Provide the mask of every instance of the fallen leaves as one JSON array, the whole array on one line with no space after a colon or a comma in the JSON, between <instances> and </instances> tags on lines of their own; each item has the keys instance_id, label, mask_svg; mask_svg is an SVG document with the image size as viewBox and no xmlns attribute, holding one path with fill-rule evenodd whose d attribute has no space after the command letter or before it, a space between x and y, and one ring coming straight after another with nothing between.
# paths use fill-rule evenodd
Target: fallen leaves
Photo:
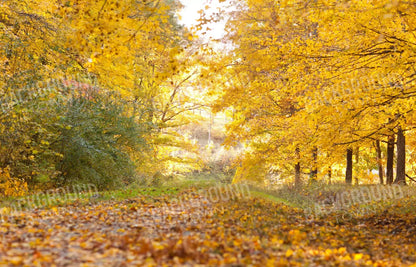
<instances>
[{"instance_id":1,"label":"fallen leaves","mask_svg":"<svg viewBox=\"0 0 416 267\"><path fill-rule=\"evenodd\" d=\"M81 205L71 205L45 210L35 210L13 215L1 224L0 264L12 266L82 266L191 266L198 265L215 266L219 265L228 266L264 265L269 266L387 266L397 265L408 266L416 262L415 252L416 248L415 216L390 213L373 215L339 223L339 219L330 216L307 223L301 210L259 198L235 199L227 201L202 205L194 191L181 192L186 203L170 202L166 196L151 198L143 196L123 201L110 201Z\"/></svg>"}]
</instances>

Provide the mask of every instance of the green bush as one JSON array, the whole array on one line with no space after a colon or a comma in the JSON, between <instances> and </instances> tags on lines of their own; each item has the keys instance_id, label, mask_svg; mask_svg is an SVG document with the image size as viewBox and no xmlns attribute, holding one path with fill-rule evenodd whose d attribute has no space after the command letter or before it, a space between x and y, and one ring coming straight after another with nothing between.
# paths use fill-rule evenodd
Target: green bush
<instances>
[{"instance_id":1,"label":"green bush","mask_svg":"<svg viewBox=\"0 0 416 267\"><path fill-rule=\"evenodd\" d=\"M1 108L2 114L0 126L0 167L3 168L9 167L12 175L27 182L31 189L40 181L47 183L46 177L54 177L60 174L55 168L55 163L60 160L60 155L50 147L57 139L59 135L60 121L60 115L55 112L55 101L48 101L49 91L38 90L35 84L28 83L25 87L20 87L14 85L8 89L10 90L0 98L2 104Z\"/></svg>"},{"instance_id":2,"label":"green bush","mask_svg":"<svg viewBox=\"0 0 416 267\"><path fill-rule=\"evenodd\" d=\"M107 189L117 187L140 178L136 176L136 165L145 160L149 161L150 147L145 140L145 136L154 130L153 123L146 121L136 121L137 112L148 112L145 108L135 107L121 99L117 94L91 87L83 88L72 88L56 83L46 87L38 87L34 84L21 88L16 87L10 93L11 97L3 97L2 102L2 115L0 125L0 169L9 166L11 175L27 182L30 189L43 189L77 183L93 183L100 189Z\"/></svg>"},{"instance_id":3,"label":"green bush","mask_svg":"<svg viewBox=\"0 0 416 267\"><path fill-rule=\"evenodd\" d=\"M116 94L103 94L96 91L90 91L88 97L75 97L70 100L65 108L59 112L65 111L62 121L64 128L55 147L56 151L63 155L63 159L57 165L57 169L62 173L62 177L56 180L58 185L73 183L93 183L100 189L106 189L115 188L136 180L135 164L131 157L133 152L149 150L143 135L149 131L149 127L136 122L134 116L129 112L127 104L120 100Z\"/></svg>"}]
</instances>

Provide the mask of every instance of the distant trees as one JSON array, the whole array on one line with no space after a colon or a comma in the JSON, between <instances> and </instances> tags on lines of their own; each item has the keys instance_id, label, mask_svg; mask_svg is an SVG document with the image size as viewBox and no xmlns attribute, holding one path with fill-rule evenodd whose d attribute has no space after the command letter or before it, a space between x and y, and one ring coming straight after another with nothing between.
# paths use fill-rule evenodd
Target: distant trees
<instances>
[{"instance_id":1,"label":"distant trees","mask_svg":"<svg viewBox=\"0 0 416 267\"><path fill-rule=\"evenodd\" d=\"M218 99L214 105L217 110L232 108L235 112L235 119L229 126L230 137L235 141L246 143L251 157L243 157L247 160L257 156L265 159L261 164L267 167L277 168L295 176L299 184L299 162L302 162L302 172L311 173L311 178L326 175L328 166L344 166L347 170L345 174L347 183L352 183L353 167L357 170L356 177L363 175L365 169L379 169L382 174L382 157L386 154L387 184L393 183L394 147L397 143L396 182L405 183L405 164L415 156L406 149L405 139L414 137L416 71L411 67L416 57L416 40L413 33L416 23L416 6L409 2L373 1L340 2L336 1L314 1L306 3L301 1L228 1L233 8L228 21L228 39L233 45L227 59L222 61L227 67L221 68L221 62L211 61L210 69L223 70L218 75L212 90L217 93ZM366 163L353 164L352 147L360 147ZM382 140L375 149L373 143ZM406 144L413 147L413 142Z\"/></svg>"},{"instance_id":2,"label":"distant trees","mask_svg":"<svg viewBox=\"0 0 416 267\"><path fill-rule=\"evenodd\" d=\"M188 32L179 25L175 13L181 5L178 1L89 0L69 1L59 1L6 0L0 2L0 98L1 102L0 127L0 168L8 168L10 176L27 182L30 188L56 186L68 183L93 183L102 189L122 185L127 182L136 181L141 182L159 173L168 174L171 169L172 162L180 162L184 166L197 166L196 149L191 143L176 132L179 126L193 121L190 114L193 108L200 106L192 95L184 89L194 73L189 70L193 63L188 59L193 55L184 48L191 44ZM188 152L177 156L169 155L174 150ZM89 86L97 90L86 90L84 85Z\"/></svg>"}]
</instances>

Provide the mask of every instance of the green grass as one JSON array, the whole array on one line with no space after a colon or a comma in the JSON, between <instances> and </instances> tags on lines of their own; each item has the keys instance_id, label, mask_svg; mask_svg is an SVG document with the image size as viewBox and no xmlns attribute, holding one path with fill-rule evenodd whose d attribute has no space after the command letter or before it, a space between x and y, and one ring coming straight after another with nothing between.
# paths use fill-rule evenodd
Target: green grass
<instances>
[{"instance_id":1,"label":"green grass","mask_svg":"<svg viewBox=\"0 0 416 267\"><path fill-rule=\"evenodd\" d=\"M300 206L295 203L290 201L287 199L282 198L266 192L253 189L250 192L252 196L266 199L277 203L281 203L291 207L298 208L300 208Z\"/></svg>"},{"instance_id":2,"label":"green grass","mask_svg":"<svg viewBox=\"0 0 416 267\"><path fill-rule=\"evenodd\" d=\"M172 198L186 191L191 191L196 192L199 190L217 186L224 185L218 180L216 175L211 175L207 173L195 174L186 177L179 177L165 182L160 186L147 186L132 184L122 189L84 194L77 195L73 193L68 194L64 196L60 195L33 195L17 198L6 198L0 199L0 208L5 207L11 208L23 203L21 210L29 210L35 208L48 208L56 206L77 205L86 205L103 201L120 201L139 197L151 202L159 197ZM317 183L297 189L289 186L284 186L273 190L265 188L250 186L251 196L266 199L273 202L281 203L287 206L306 210L342 192L350 190L358 190L369 186L365 185L357 186L352 186L339 184L335 185L328 185ZM416 213L416 206L412 203L416 203L416 188L413 186L402 187L405 196L404 198L385 201L362 203L340 210L335 210L335 212L351 212L351 210L372 210L375 212L380 212L387 209L400 213Z\"/></svg>"},{"instance_id":3,"label":"green grass","mask_svg":"<svg viewBox=\"0 0 416 267\"><path fill-rule=\"evenodd\" d=\"M0 208L5 207L18 210L27 210L35 208L48 208L56 206L64 206L74 204L81 205L85 205L102 201L120 201L140 197L148 197L150 202L154 198L164 196L173 197L187 190L197 190L218 185L218 181L216 179L208 177L203 178L195 176L187 178L179 178L166 182L160 186L148 186L132 184L122 189L108 191L92 192L84 194L68 193L64 195L54 194L35 193L22 197L9 197L0 199Z\"/></svg>"},{"instance_id":4,"label":"green grass","mask_svg":"<svg viewBox=\"0 0 416 267\"><path fill-rule=\"evenodd\" d=\"M281 203L294 208L300 208L308 212L313 211L315 207L322 207L325 212L316 214L319 216L327 216L324 214L334 213L340 215L347 215L351 218L386 212L400 214L416 214L416 207L414 204L416 201L416 187L412 186L399 187L404 196L400 195L390 198L382 198L381 200L367 201L360 201L367 199L360 196L358 200L341 207L337 206L332 206L336 203L331 202L343 192L347 192L347 197L352 192L368 192L371 187L376 185L362 185L354 186L342 184L329 185L318 183L305 186L299 189L288 186L283 186L279 188L271 190L266 188L256 187L252 187L252 195L266 199L275 202ZM381 186L380 189L387 189L387 186Z\"/></svg>"}]
</instances>

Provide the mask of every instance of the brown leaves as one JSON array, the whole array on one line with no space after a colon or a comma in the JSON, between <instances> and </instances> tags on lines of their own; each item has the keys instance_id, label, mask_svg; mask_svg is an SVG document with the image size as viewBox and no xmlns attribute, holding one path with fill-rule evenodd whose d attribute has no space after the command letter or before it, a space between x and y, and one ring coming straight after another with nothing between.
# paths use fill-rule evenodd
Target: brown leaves
<instances>
[{"instance_id":1,"label":"brown leaves","mask_svg":"<svg viewBox=\"0 0 416 267\"><path fill-rule=\"evenodd\" d=\"M204 206L192 204L196 197L195 193L185 192L181 198L185 203L171 202L167 197L158 197L151 199L143 197L124 201L111 201L89 205L74 205L46 210L36 210L9 217L8 221L1 223L0 263L15 266L29 265L44 266L57 265L116 266L132 266L219 265L243 266L247 265L290 266L318 265L323 266L378 266L405 265L416 261L415 252L414 217L389 213L384 213L367 217L357 218L357 222L345 221L341 224L331 215L324 219L306 223L302 211L257 198L232 200Z\"/></svg>"}]
</instances>

